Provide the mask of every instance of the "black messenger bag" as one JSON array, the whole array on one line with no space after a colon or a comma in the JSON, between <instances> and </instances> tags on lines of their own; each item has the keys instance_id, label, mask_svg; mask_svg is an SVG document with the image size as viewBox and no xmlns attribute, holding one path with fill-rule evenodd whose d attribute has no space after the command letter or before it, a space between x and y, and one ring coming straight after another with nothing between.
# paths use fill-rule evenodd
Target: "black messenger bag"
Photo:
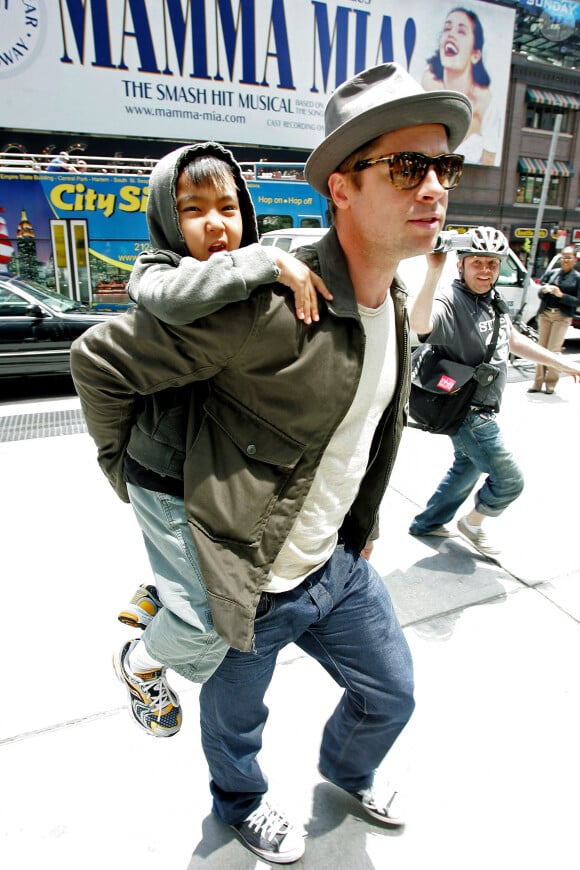
<instances>
[{"instance_id":1,"label":"black messenger bag","mask_svg":"<svg viewBox=\"0 0 580 870\"><path fill-rule=\"evenodd\" d=\"M500 372L489 364L497 343L500 321L499 311L496 311L493 334L482 363L475 367L469 366L443 358L434 347L428 344L416 348L412 355L411 387L409 401L409 412L415 423L415 427L436 434L452 435L459 429L467 414L478 385L486 385L492 383Z\"/></svg>"}]
</instances>

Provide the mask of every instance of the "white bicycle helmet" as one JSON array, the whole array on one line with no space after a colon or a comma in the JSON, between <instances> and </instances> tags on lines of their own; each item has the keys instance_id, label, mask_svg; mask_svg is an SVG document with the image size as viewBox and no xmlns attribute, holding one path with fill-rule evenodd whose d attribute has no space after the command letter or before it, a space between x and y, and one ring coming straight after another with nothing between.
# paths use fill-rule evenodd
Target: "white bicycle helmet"
<instances>
[{"instance_id":1,"label":"white bicycle helmet","mask_svg":"<svg viewBox=\"0 0 580 870\"><path fill-rule=\"evenodd\" d=\"M469 246L457 249L457 256L461 260L469 256L492 256L504 261L508 255L509 249L509 244L504 234L500 231L492 227L480 226L469 231Z\"/></svg>"}]
</instances>

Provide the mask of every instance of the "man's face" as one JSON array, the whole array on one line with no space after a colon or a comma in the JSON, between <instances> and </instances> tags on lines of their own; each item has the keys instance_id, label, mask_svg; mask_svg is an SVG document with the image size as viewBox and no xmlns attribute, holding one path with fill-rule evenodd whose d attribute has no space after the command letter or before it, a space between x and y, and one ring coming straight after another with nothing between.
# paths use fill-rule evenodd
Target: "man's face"
<instances>
[{"instance_id":1,"label":"man's face","mask_svg":"<svg viewBox=\"0 0 580 870\"><path fill-rule=\"evenodd\" d=\"M242 220L237 193L233 179L230 185L220 191L212 185L195 185L183 171L179 176L176 188L176 198L179 223L189 254L197 260L206 261L215 253L222 251L231 251L239 248L243 230Z\"/></svg>"},{"instance_id":2,"label":"man's face","mask_svg":"<svg viewBox=\"0 0 580 870\"><path fill-rule=\"evenodd\" d=\"M356 173L359 189L354 182L353 173L339 174L348 199L348 206L343 217L339 212L338 219L349 223L365 248L370 252L374 250L395 263L404 258L431 251L444 223L448 200L448 192L442 186L432 165L418 187L408 190L395 189L390 179L388 165L378 163ZM433 157L449 152L445 127L438 124L429 124L399 130L382 136L374 142L366 158L388 156L401 151L413 151ZM329 183L338 175L333 173Z\"/></svg>"},{"instance_id":3,"label":"man's face","mask_svg":"<svg viewBox=\"0 0 580 870\"><path fill-rule=\"evenodd\" d=\"M561 257L561 267L563 271L568 272L572 270L575 266L577 257L573 251L564 250Z\"/></svg>"},{"instance_id":4,"label":"man's face","mask_svg":"<svg viewBox=\"0 0 580 870\"><path fill-rule=\"evenodd\" d=\"M483 294L488 293L498 280L501 265L500 258L489 256L478 256L476 255L463 258L463 278L464 282L470 291L476 294Z\"/></svg>"}]
</instances>

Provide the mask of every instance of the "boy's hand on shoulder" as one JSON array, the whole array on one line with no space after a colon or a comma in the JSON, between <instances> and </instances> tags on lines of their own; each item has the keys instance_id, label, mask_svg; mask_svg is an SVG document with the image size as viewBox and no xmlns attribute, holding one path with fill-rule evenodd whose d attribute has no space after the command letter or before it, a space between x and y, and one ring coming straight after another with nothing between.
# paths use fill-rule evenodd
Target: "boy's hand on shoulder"
<instances>
[{"instance_id":1,"label":"boy's hand on shoulder","mask_svg":"<svg viewBox=\"0 0 580 870\"><path fill-rule=\"evenodd\" d=\"M328 300L332 300L332 296L321 277L317 275L303 263L291 254L280 249L270 248L270 252L280 272L278 281L289 288L295 294L295 304L296 316L307 324L319 320L317 293Z\"/></svg>"}]
</instances>

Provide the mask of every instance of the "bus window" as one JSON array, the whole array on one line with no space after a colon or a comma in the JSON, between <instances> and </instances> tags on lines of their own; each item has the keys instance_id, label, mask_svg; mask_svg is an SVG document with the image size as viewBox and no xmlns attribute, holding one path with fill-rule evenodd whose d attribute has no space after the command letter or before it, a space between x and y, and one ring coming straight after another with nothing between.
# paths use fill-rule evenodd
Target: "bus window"
<instances>
[{"instance_id":1,"label":"bus window","mask_svg":"<svg viewBox=\"0 0 580 870\"><path fill-rule=\"evenodd\" d=\"M258 214L257 219L259 234L278 229L287 229L293 227L293 218L289 215L267 214Z\"/></svg>"},{"instance_id":2,"label":"bus window","mask_svg":"<svg viewBox=\"0 0 580 870\"><path fill-rule=\"evenodd\" d=\"M300 226L306 228L320 228L322 225L320 219L315 217L305 217L307 218L302 218L300 222Z\"/></svg>"}]
</instances>

